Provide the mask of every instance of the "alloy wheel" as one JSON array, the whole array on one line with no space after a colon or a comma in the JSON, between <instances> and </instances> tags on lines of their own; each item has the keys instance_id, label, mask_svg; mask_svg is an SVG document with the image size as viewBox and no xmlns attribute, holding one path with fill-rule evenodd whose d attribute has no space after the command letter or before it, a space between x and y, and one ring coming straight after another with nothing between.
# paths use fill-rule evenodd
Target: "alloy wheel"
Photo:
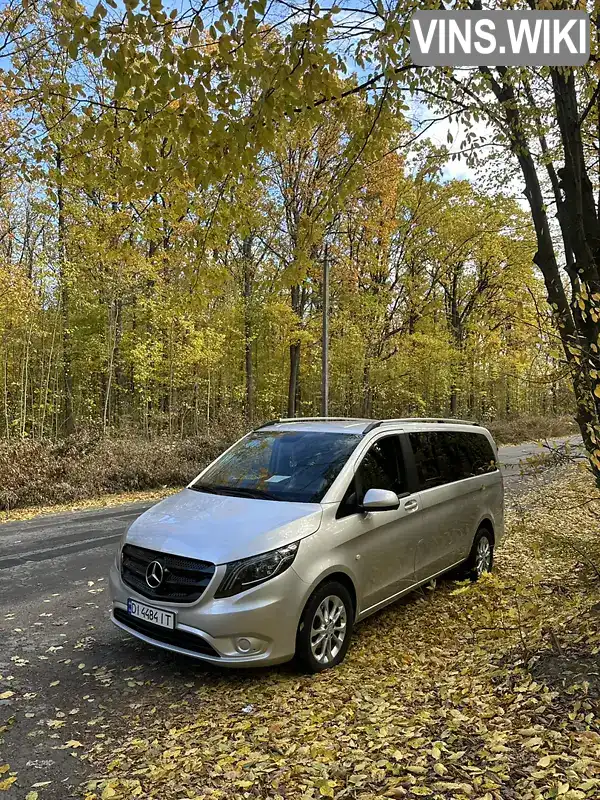
<instances>
[{"instance_id":1,"label":"alloy wheel","mask_svg":"<svg viewBox=\"0 0 600 800\"><path fill-rule=\"evenodd\" d=\"M477 544L475 559L475 568L477 576L480 577L485 572L489 572L491 568L492 550L490 542L486 536L482 536Z\"/></svg>"},{"instance_id":2,"label":"alloy wheel","mask_svg":"<svg viewBox=\"0 0 600 800\"><path fill-rule=\"evenodd\" d=\"M336 658L342 647L347 633L347 617L345 605L338 595L329 595L321 601L313 617L310 635L310 645L312 654L318 663L324 665L331 663Z\"/></svg>"}]
</instances>

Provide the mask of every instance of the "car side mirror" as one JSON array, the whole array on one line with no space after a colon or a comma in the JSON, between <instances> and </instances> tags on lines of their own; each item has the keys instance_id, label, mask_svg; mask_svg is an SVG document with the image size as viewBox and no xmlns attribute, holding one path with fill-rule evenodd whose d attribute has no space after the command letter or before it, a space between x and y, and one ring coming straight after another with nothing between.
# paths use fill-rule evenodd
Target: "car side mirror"
<instances>
[{"instance_id":1,"label":"car side mirror","mask_svg":"<svg viewBox=\"0 0 600 800\"><path fill-rule=\"evenodd\" d=\"M395 510L398 509L400 502L396 493L392 491L383 489L371 488L366 493L360 506L360 510L368 512Z\"/></svg>"}]
</instances>

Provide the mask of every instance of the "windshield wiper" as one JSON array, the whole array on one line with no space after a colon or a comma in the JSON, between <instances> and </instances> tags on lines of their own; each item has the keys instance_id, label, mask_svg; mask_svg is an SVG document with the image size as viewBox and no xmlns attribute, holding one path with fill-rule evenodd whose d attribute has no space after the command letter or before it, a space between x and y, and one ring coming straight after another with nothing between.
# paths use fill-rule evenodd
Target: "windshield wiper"
<instances>
[{"instance_id":1,"label":"windshield wiper","mask_svg":"<svg viewBox=\"0 0 600 800\"><path fill-rule=\"evenodd\" d=\"M235 487L207 484L199 484L188 487L196 491L211 493L221 495L247 497L254 499L261 499L279 501L280 498L270 493L263 490L240 487Z\"/></svg>"},{"instance_id":2,"label":"windshield wiper","mask_svg":"<svg viewBox=\"0 0 600 800\"><path fill-rule=\"evenodd\" d=\"M209 493L223 495L228 493L224 491L220 487L207 484L196 484L186 487L192 490L199 492Z\"/></svg>"},{"instance_id":3,"label":"windshield wiper","mask_svg":"<svg viewBox=\"0 0 600 800\"><path fill-rule=\"evenodd\" d=\"M280 498L264 490L241 487L226 487L228 491L229 491L238 495L255 499L264 499L278 501Z\"/></svg>"}]
</instances>

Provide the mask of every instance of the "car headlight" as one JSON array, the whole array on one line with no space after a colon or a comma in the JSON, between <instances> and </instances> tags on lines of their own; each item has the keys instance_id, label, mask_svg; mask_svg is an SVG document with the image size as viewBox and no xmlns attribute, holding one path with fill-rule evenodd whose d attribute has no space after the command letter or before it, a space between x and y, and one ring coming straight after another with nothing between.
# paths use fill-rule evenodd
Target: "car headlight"
<instances>
[{"instance_id":1,"label":"car headlight","mask_svg":"<svg viewBox=\"0 0 600 800\"><path fill-rule=\"evenodd\" d=\"M296 542L275 550L252 557L232 562L226 565L226 572L214 596L216 598L230 597L251 587L262 583L280 574L288 568L294 560L300 543Z\"/></svg>"}]
</instances>

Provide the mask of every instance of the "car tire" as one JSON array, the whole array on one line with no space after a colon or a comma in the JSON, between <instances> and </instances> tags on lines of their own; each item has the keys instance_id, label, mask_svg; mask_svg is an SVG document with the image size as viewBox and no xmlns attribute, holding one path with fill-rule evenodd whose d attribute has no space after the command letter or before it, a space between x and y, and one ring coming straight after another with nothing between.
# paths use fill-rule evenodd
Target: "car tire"
<instances>
[{"instance_id":1,"label":"car tire","mask_svg":"<svg viewBox=\"0 0 600 800\"><path fill-rule=\"evenodd\" d=\"M494 552L493 537L488 528L480 527L474 539L472 548L469 557L465 563L464 572L464 577L476 582L484 572L491 572L493 568Z\"/></svg>"},{"instance_id":2,"label":"car tire","mask_svg":"<svg viewBox=\"0 0 600 800\"><path fill-rule=\"evenodd\" d=\"M304 670L313 674L337 666L344 658L348 649L354 625L354 604L347 588L337 581L327 581L317 588L306 603L298 628L296 643L296 658Z\"/></svg>"}]
</instances>

